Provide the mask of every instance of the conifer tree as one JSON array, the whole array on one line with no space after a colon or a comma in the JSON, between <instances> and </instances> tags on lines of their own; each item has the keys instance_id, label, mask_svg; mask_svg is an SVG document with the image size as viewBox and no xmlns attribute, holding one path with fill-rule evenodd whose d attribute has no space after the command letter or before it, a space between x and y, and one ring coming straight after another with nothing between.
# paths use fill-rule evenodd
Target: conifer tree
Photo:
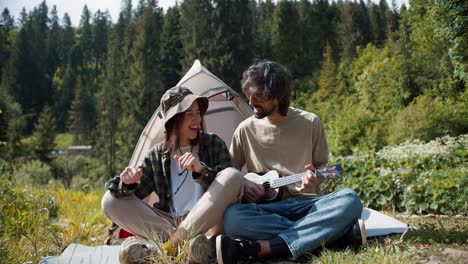
<instances>
[{"instance_id":1,"label":"conifer tree","mask_svg":"<svg viewBox=\"0 0 468 264\"><path fill-rule=\"evenodd\" d=\"M160 98L165 90L160 73L161 66L160 50L162 22L162 9L156 6L155 2L150 1L140 17L136 21L135 39L131 51L131 61L129 74L130 83L122 101L124 109L122 120L120 126L121 131L125 131L125 136L121 138L122 142L120 142L123 152L121 155L129 159L132 149L145 125L159 105Z\"/></svg>"},{"instance_id":2,"label":"conifer tree","mask_svg":"<svg viewBox=\"0 0 468 264\"><path fill-rule=\"evenodd\" d=\"M274 59L287 66L294 76L300 71L300 67L302 64L303 59L302 52L303 54L302 40L302 29L299 20L299 14L297 9L292 1L286 0L278 2L274 13L272 29L272 40L273 52L275 57Z\"/></svg>"},{"instance_id":3,"label":"conifer tree","mask_svg":"<svg viewBox=\"0 0 468 264\"><path fill-rule=\"evenodd\" d=\"M252 25L254 21L252 12L250 9L250 0L213 0L215 7L212 23L215 27L215 35L212 41L214 46L211 55L213 57L208 60L211 64L214 73L222 77L224 82L235 89L240 92L239 77L242 71L252 62L254 41Z\"/></svg>"},{"instance_id":4,"label":"conifer tree","mask_svg":"<svg viewBox=\"0 0 468 264\"><path fill-rule=\"evenodd\" d=\"M386 20L387 22L386 15L388 10L388 6L385 0L380 0L379 5L372 3L370 7L370 12L369 17L371 28L373 43L378 47L382 47L385 43L387 39L387 25Z\"/></svg>"},{"instance_id":5,"label":"conifer tree","mask_svg":"<svg viewBox=\"0 0 468 264\"><path fill-rule=\"evenodd\" d=\"M102 82L102 78L104 74L107 60L108 34L110 26L110 17L108 12L101 12L99 9L94 16L93 21L92 31L93 37L92 44L93 48L94 70L94 79L96 87Z\"/></svg>"},{"instance_id":6,"label":"conifer tree","mask_svg":"<svg viewBox=\"0 0 468 264\"><path fill-rule=\"evenodd\" d=\"M402 105L407 106L414 98L418 96L420 92L418 86L414 82L416 75L413 68L412 63L412 57L411 50L413 49L411 39L410 41L411 30L409 25L408 16L407 12L405 7L403 7L403 14L399 29L397 33L398 40L396 41L395 50L395 55L396 61L399 65L400 72L398 78L401 82L401 87L404 92L401 97L403 100Z\"/></svg>"},{"instance_id":7,"label":"conifer tree","mask_svg":"<svg viewBox=\"0 0 468 264\"><path fill-rule=\"evenodd\" d=\"M8 62L10 58L12 42L13 39L11 33L12 29L14 29L14 18L10 14L9 9L5 8L2 13L0 19L0 83L2 83L3 70L5 69Z\"/></svg>"},{"instance_id":8,"label":"conifer tree","mask_svg":"<svg viewBox=\"0 0 468 264\"><path fill-rule=\"evenodd\" d=\"M320 71L319 88L316 94L319 101L326 101L335 96L336 94L337 83L336 74L337 76L336 66L333 60L332 49L329 43L327 41L326 45L324 55L323 54L324 59L322 63L322 67Z\"/></svg>"},{"instance_id":9,"label":"conifer tree","mask_svg":"<svg viewBox=\"0 0 468 264\"><path fill-rule=\"evenodd\" d=\"M72 26L70 16L66 13L65 13L62 20L63 28L63 33L61 37L60 56L61 62L62 60L62 65L65 65L71 63L71 57L70 59L71 52L74 42L74 36L75 34L74 29Z\"/></svg>"},{"instance_id":10,"label":"conifer tree","mask_svg":"<svg viewBox=\"0 0 468 264\"><path fill-rule=\"evenodd\" d=\"M272 38L272 25L271 21L274 13L275 7L275 3L271 0L260 0L257 7L255 8L256 12L256 16L255 17L257 26L255 28L256 31L254 41L255 39L255 57L259 59L268 58L273 59Z\"/></svg>"},{"instance_id":11,"label":"conifer tree","mask_svg":"<svg viewBox=\"0 0 468 264\"><path fill-rule=\"evenodd\" d=\"M77 71L77 63L72 63L72 55L77 53L77 46L74 47L74 28L72 27L69 15L66 12L63 18L63 28L61 33L59 42L61 43L58 51L60 64L55 73L53 78L52 84L54 91L54 96L53 100L52 111L56 120L56 126L57 132L64 132L66 128L66 123L68 119L68 115L72 101L74 97L74 90Z\"/></svg>"},{"instance_id":12,"label":"conifer tree","mask_svg":"<svg viewBox=\"0 0 468 264\"><path fill-rule=\"evenodd\" d=\"M96 154L103 160L107 176L112 177L117 172L119 164L128 161L128 147L125 147L125 155L118 155L119 126L119 122L123 117L123 112L122 107L125 100L123 96L128 87L126 84L128 81L127 59L128 53L127 48L127 38L128 28L132 16L131 7L131 1L124 2L117 23L111 32L109 41L106 73L103 88L98 94L97 102L98 114L96 150ZM120 138L125 138L126 130L123 134L121 130Z\"/></svg>"},{"instance_id":13,"label":"conifer tree","mask_svg":"<svg viewBox=\"0 0 468 264\"><path fill-rule=\"evenodd\" d=\"M74 137L74 144L88 144L92 143L93 138L95 130L96 111L95 108L96 106L94 96L88 86L82 85L81 79L78 79L76 83L74 100L69 111L68 128L70 132Z\"/></svg>"},{"instance_id":14,"label":"conifer tree","mask_svg":"<svg viewBox=\"0 0 468 264\"><path fill-rule=\"evenodd\" d=\"M346 2L339 5L340 15L340 22L338 26L338 31L339 35L341 50L341 58L345 60L350 61L356 57L357 53L356 48L359 46L363 47L365 42L364 41L364 37L359 27L359 17L360 9L358 5L351 2Z\"/></svg>"},{"instance_id":15,"label":"conifer tree","mask_svg":"<svg viewBox=\"0 0 468 264\"><path fill-rule=\"evenodd\" d=\"M62 63L60 60L61 59L59 54L62 31L62 28L60 27L58 15L56 6L54 5L51 11L50 26L50 30L48 31L47 44L47 56L48 54L47 61L49 66L48 73L52 72L53 73L58 66Z\"/></svg>"},{"instance_id":16,"label":"conifer tree","mask_svg":"<svg viewBox=\"0 0 468 264\"><path fill-rule=\"evenodd\" d=\"M4 80L5 86L8 92L13 98L17 102L22 106L23 112L28 113L34 112L33 103L33 98L31 98L34 93L31 89L37 84L31 75L35 72L34 64L30 61L33 56L31 48L31 43L29 39L29 32L31 32L31 22L24 8L21 13L20 24L20 28L16 38L15 44L13 48L10 60L5 71Z\"/></svg>"},{"instance_id":17,"label":"conifer tree","mask_svg":"<svg viewBox=\"0 0 468 264\"><path fill-rule=\"evenodd\" d=\"M180 37L181 31L179 6L174 7L170 7L165 14L161 42L161 76L164 87L169 88L175 86L179 80L182 69L181 63L182 59L182 43Z\"/></svg>"},{"instance_id":18,"label":"conifer tree","mask_svg":"<svg viewBox=\"0 0 468 264\"><path fill-rule=\"evenodd\" d=\"M91 144L94 140L97 113L95 104L97 88L95 68L95 55L93 47L93 29L90 22L91 18L91 14L86 5L83 8L80 22L80 26L77 31L79 35L79 40L72 49L71 69L71 73L75 73L75 81L72 86L74 90L74 98L69 111L68 124L70 131L74 136L75 144Z\"/></svg>"},{"instance_id":19,"label":"conifer tree","mask_svg":"<svg viewBox=\"0 0 468 264\"><path fill-rule=\"evenodd\" d=\"M121 77L120 73L123 67L120 60L120 52L123 46L119 46L118 40L119 36L116 33L112 34L112 39L109 52L107 72L103 88L98 95L98 114L97 141L97 151L99 155L106 167L106 171L109 177L113 176L116 171L117 134L118 122L122 114L121 98L120 96L122 93L119 82Z\"/></svg>"},{"instance_id":20,"label":"conifer tree","mask_svg":"<svg viewBox=\"0 0 468 264\"><path fill-rule=\"evenodd\" d=\"M183 47L182 63L183 71L184 72L188 70L196 59L199 59L208 69L214 69L214 64L210 61L214 59L212 55L213 53L213 44L211 40L215 35L214 26L212 23L212 17L214 10L210 0L184 0L181 5L181 39Z\"/></svg>"},{"instance_id":21,"label":"conifer tree","mask_svg":"<svg viewBox=\"0 0 468 264\"><path fill-rule=\"evenodd\" d=\"M33 132L33 138L34 150L38 158L42 161L47 163L51 161L51 152L55 147L55 137L56 133L55 128L55 121L48 105L46 105L40 115L35 125Z\"/></svg>"}]
</instances>

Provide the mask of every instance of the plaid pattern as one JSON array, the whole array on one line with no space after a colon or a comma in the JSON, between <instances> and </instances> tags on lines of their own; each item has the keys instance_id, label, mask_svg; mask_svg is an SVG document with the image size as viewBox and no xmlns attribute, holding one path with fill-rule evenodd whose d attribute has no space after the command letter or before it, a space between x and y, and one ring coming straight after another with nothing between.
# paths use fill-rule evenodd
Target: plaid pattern
<instances>
[{"instance_id":1,"label":"plaid pattern","mask_svg":"<svg viewBox=\"0 0 468 264\"><path fill-rule=\"evenodd\" d=\"M171 212L172 202L172 198L170 182L170 154L165 154L164 143L159 143L147 153L142 163L139 167L143 169L143 174L141 178L141 182L137 184L126 185L121 182L119 176L106 183L106 188L110 190L117 198L134 194L140 199L144 199L154 191L159 197L159 202L153 206L166 212ZM201 173L192 173L194 180L202 186L205 191L213 181L218 173L226 168L234 166L229 152L223 140L214 134L207 133L203 133L200 141L199 152L200 161L207 168Z\"/></svg>"}]
</instances>

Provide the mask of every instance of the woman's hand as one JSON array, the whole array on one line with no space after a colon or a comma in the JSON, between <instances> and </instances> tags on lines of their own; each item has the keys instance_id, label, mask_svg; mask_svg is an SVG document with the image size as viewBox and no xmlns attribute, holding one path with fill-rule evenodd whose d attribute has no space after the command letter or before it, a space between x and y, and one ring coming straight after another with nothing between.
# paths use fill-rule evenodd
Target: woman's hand
<instances>
[{"instance_id":1,"label":"woman's hand","mask_svg":"<svg viewBox=\"0 0 468 264\"><path fill-rule=\"evenodd\" d=\"M140 167L138 170L132 167L126 167L124 171L120 174L121 181L126 184L129 185L135 183L140 183L140 180L143 174L143 171Z\"/></svg>"},{"instance_id":2,"label":"woman's hand","mask_svg":"<svg viewBox=\"0 0 468 264\"><path fill-rule=\"evenodd\" d=\"M186 168L190 171L192 172L196 172L201 173L203 169L203 166L197 158L190 152L185 152L182 156L174 155L174 159L179 162L179 168L182 170Z\"/></svg>"}]
</instances>

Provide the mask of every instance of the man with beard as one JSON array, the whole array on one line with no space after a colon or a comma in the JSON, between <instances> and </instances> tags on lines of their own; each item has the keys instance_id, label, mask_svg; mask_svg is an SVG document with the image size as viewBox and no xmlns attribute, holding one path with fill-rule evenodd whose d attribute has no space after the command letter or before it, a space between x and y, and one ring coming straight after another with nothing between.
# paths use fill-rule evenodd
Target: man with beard
<instances>
[{"instance_id":1,"label":"man with beard","mask_svg":"<svg viewBox=\"0 0 468 264\"><path fill-rule=\"evenodd\" d=\"M322 196L319 187L323 180L312 173L315 169L326 165L328 161L328 147L325 132L319 117L312 113L290 107L290 101L292 78L286 67L271 61L261 61L249 67L243 74L242 88L249 101L250 106L254 109L254 115L241 123L234 133L230 149L235 166L239 169L246 165L247 171L261 175L271 170L275 170L286 177L290 175L306 171L301 182L289 185L285 189L278 202L260 203L266 194L264 186L248 180L244 180L244 203L232 205L225 213L224 220L225 235L221 235L216 238L216 247L218 263L235 263L239 261L285 257L293 259L333 241L345 241L356 247L366 244L364 224L359 218L362 212L362 205L357 194L349 189L344 189Z\"/></svg>"}]
</instances>

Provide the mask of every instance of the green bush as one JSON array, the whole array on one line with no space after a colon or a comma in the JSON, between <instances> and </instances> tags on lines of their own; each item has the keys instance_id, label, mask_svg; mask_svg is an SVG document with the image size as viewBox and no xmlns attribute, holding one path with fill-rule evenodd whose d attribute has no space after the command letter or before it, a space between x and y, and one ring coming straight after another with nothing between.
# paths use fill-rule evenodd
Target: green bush
<instances>
[{"instance_id":1,"label":"green bush","mask_svg":"<svg viewBox=\"0 0 468 264\"><path fill-rule=\"evenodd\" d=\"M0 181L0 210L3 212L0 215L0 248L8 250L0 250L0 259L6 263L21 263L32 260L36 264L40 259L41 254L45 254L57 251L58 245L54 242L60 233L59 230L52 230L49 225L51 216L56 218L58 207L53 195L46 191L37 191L27 188L16 189L10 181ZM50 243L43 243L47 241Z\"/></svg>"},{"instance_id":2,"label":"green bush","mask_svg":"<svg viewBox=\"0 0 468 264\"><path fill-rule=\"evenodd\" d=\"M14 176L15 180L18 185L37 185L48 184L49 180L53 179L53 174L52 169L49 165L38 160L31 160L19 165L18 169L14 172Z\"/></svg>"},{"instance_id":3,"label":"green bush","mask_svg":"<svg viewBox=\"0 0 468 264\"><path fill-rule=\"evenodd\" d=\"M439 98L433 98L424 95L417 98L414 103L403 109L398 113L394 121L390 126L389 138L388 140L390 144L398 144L407 140L420 139L424 141L428 141L444 135L451 135L453 136L465 133L468 129L468 108L465 96L461 96L461 100L457 101L450 99L443 100Z\"/></svg>"},{"instance_id":4,"label":"green bush","mask_svg":"<svg viewBox=\"0 0 468 264\"><path fill-rule=\"evenodd\" d=\"M425 143L418 141L407 142L395 147L387 147L378 152L358 152L351 156L334 158L335 162L341 163L345 172L343 178L338 181L327 181L324 185L324 192L332 191L337 188L349 187L358 193L365 206L377 209L391 209L422 214L428 213L445 214L468 214L468 195L466 191L468 187L468 135L463 135L456 138L447 136Z\"/></svg>"}]
</instances>

